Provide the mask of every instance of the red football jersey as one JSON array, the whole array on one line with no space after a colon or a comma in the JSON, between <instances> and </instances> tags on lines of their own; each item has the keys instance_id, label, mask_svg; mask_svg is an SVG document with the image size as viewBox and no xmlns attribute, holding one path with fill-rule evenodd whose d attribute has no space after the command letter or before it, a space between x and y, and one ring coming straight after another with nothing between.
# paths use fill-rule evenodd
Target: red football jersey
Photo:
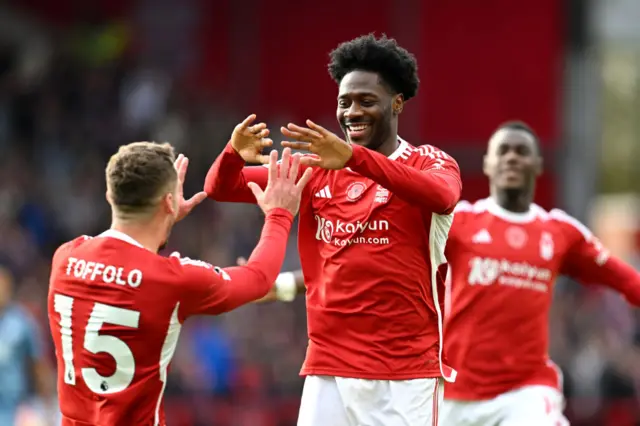
<instances>
[{"instance_id":1,"label":"red football jersey","mask_svg":"<svg viewBox=\"0 0 640 426\"><path fill-rule=\"evenodd\" d=\"M48 312L51 331L56 350L58 373L58 393L64 426L79 425L106 426L135 425L165 425L162 397L166 384L168 367L175 350L183 321L189 316L199 314L220 314L265 295L272 285L284 258L286 242L292 221L292 214L278 209L268 216L261 241L246 267L221 269L204 262L180 257L176 254L166 258L147 250L126 234L111 229L97 237L80 237L59 247L53 258L48 301Z\"/></svg>"},{"instance_id":2,"label":"red football jersey","mask_svg":"<svg viewBox=\"0 0 640 426\"><path fill-rule=\"evenodd\" d=\"M401 140L398 148L389 158L360 146L353 146L353 156L346 168L339 170L314 169L312 177L303 194L299 219L299 253L306 286L309 344L301 375L326 375L373 379L405 379L443 376L450 379L456 374L441 360L442 322L446 268L444 248L452 218L452 210L459 197L461 188L458 164L445 153L431 146L414 147ZM243 167L244 162L229 145L212 166L204 189L215 199L226 201L256 202L245 183L252 180L264 187L268 171L263 167Z\"/></svg>"},{"instance_id":3,"label":"red football jersey","mask_svg":"<svg viewBox=\"0 0 640 426\"><path fill-rule=\"evenodd\" d=\"M552 302L553 284L558 274L567 274L585 283L608 285L623 293L634 304L640 303L640 276L631 267L610 256L588 229L575 219L560 210L547 211L534 204L528 212L519 214L507 211L499 206L490 198L471 204L463 201L456 207L454 223L450 232L446 252L450 268L445 327L446 353L452 365L459 373L456 383L448 384L444 395L450 399L473 400L489 399L524 385L562 386L561 373L548 357L548 314Z\"/></svg>"}]
</instances>

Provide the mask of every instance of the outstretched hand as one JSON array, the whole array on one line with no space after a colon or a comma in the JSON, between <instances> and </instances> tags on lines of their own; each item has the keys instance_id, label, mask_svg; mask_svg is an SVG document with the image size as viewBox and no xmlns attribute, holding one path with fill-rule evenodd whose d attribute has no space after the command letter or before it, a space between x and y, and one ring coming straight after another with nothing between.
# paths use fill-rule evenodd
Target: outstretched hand
<instances>
[{"instance_id":1,"label":"outstretched hand","mask_svg":"<svg viewBox=\"0 0 640 426\"><path fill-rule=\"evenodd\" d=\"M181 220L189 214L195 206L199 204L207 198L207 193L203 191L196 194L186 201L184 198L183 187L189 162L188 158L181 154L180 153L174 163L178 177L178 188L177 192L178 204L178 212L176 222Z\"/></svg>"},{"instance_id":2,"label":"outstretched hand","mask_svg":"<svg viewBox=\"0 0 640 426\"><path fill-rule=\"evenodd\" d=\"M248 182L248 186L254 195L259 206L266 213L275 208L283 208L289 211L292 215L296 215L299 209L302 193L304 188L311 178L312 172L310 168L306 169L298 181L297 179L301 155L297 154L292 156L290 148L285 148L282 157L282 162L278 165L278 152L274 150L269 154L269 161L268 182L264 191L254 182Z\"/></svg>"},{"instance_id":3,"label":"outstretched hand","mask_svg":"<svg viewBox=\"0 0 640 426\"><path fill-rule=\"evenodd\" d=\"M339 169L344 168L347 162L351 159L353 152L351 145L333 133L307 119L306 123L308 128L303 127L290 123L285 127L281 127L281 132L287 137L295 141L283 141L282 145L290 148L309 151L314 155L303 156L300 160L300 164L311 166L318 166L327 169Z\"/></svg>"},{"instance_id":4,"label":"outstretched hand","mask_svg":"<svg viewBox=\"0 0 640 426\"><path fill-rule=\"evenodd\" d=\"M256 118L256 114L251 114L235 127L230 140L231 145L234 149L246 162L253 163L269 163L269 155L262 155L262 149L271 146L274 142L268 136L270 131L265 123L252 124Z\"/></svg>"}]
</instances>

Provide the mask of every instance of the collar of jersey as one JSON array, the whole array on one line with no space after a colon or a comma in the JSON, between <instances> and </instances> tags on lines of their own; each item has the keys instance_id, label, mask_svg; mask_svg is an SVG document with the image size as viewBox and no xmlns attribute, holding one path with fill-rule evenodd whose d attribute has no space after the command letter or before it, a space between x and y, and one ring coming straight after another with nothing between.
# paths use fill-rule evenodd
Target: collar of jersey
<instances>
[{"instance_id":1,"label":"collar of jersey","mask_svg":"<svg viewBox=\"0 0 640 426\"><path fill-rule=\"evenodd\" d=\"M100 237L105 237L118 239L125 242L129 243L129 244L143 248L143 245L128 235L120 231L112 229L109 229L97 236Z\"/></svg>"},{"instance_id":2,"label":"collar of jersey","mask_svg":"<svg viewBox=\"0 0 640 426\"><path fill-rule=\"evenodd\" d=\"M397 148L392 154L388 156L388 159L393 161L397 160L404 151L409 147L409 143L403 139L398 136L398 143L399 143ZM353 172L353 170L347 167L346 169L351 172Z\"/></svg>"},{"instance_id":3,"label":"collar of jersey","mask_svg":"<svg viewBox=\"0 0 640 426\"><path fill-rule=\"evenodd\" d=\"M537 205L533 204L532 203L528 211L520 213L509 211L500 206L491 198L488 198L483 201L488 212L508 222L517 223L529 223L536 219L538 215L538 210Z\"/></svg>"}]
</instances>

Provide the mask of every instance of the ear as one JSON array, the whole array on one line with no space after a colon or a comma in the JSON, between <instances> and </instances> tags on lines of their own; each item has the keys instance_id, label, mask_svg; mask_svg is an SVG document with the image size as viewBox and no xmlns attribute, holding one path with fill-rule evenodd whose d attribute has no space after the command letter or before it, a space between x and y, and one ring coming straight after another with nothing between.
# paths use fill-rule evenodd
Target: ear
<instances>
[{"instance_id":1,"label":"ear","mask_svg":"<svg viewBox=\"0 0 640 426\"><path fill-rule=\"evenodd\" d=\"M404 98L402 94L399 94L395 95L393 100L392 103L392 107L393 113L395 116L399 115L402 111L404 106Z\"/></svg>"},{"instance_id":2,"label":"ear","mask_svg":"<svg viewBox=\"0 0 640 426\"><path fill-rule=\"evenodd\" d=\"M105 192L105 197L108 203L111 204L112 204L112 196L109 190L107 188L106 194Z\"/></svg>"},{"instance_id":3,"label":"ear","mask_svg":"<svg viewBox=\"0 0 640 426\"><path fill-rule=\"evenodd\" d=\"M535 170L536 177L542 175L544 168L544 161L542 156L540 155L538 155L536 159Z\"/></svg>"},{"instance_id":4,"label":"ear","mask_svg":"<svg viewBox=\"0 0 640 426\"><path fill-rule=\"evenodd\" d=\"M178 212L177 211L176 207L174 204L174 195L170 192L165 194L163 198L161 203L162 207L167 214L174 216L176 216Z\"/></svg>"},{"instance_id":5,"label":"ear","mask_svg":"<svg viewBox=\"0 0 640 426\"><path fill-rule=\"evenodd\" d=\"M483 157L483 172L485 176L490 177L489 171L488 156L485 154Z\"/></svg>"}]
</instances>

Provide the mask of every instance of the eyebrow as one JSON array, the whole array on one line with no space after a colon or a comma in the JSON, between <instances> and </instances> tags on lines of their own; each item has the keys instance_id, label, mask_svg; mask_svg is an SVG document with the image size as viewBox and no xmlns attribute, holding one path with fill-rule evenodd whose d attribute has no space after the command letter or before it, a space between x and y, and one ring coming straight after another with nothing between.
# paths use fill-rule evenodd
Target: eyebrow
<instances>
[{"instance_id":1,"label":"eyebrow","mask_svg":"<svg viewBox=\"0 0 640 426\"><path fill-rule=\"evenodd\" d=\"M338 96L338 99L341 99L346 98L353 95L361 97L369 96L377 98L379 97L376 93L368 91L353 91L351 92L343 93Z\"/></svg>"}]
</instances>

